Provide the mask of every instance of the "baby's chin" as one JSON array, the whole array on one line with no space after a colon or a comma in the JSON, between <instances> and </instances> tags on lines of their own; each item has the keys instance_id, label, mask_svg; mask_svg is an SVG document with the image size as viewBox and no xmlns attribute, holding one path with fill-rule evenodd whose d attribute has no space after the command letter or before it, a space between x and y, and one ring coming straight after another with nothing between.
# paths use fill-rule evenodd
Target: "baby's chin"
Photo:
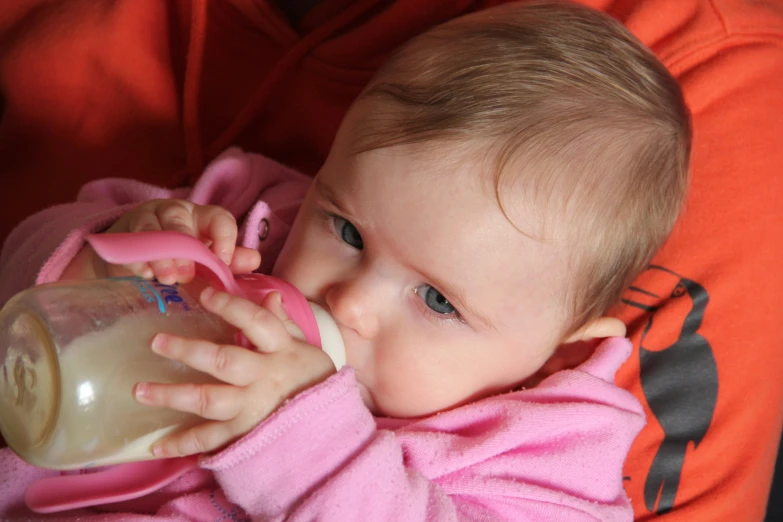
<instances>
[{"instance_id":1,"label":"baby's chin","mask_svg":"<svg viewBox=\"0 0 783 522\"><path fill-rule=\"evenodd\" d=\"M361 397L366 408L376 417L382 417L391 420L408 421L423 418L461 405L448 406L438 410L418 411L411 411L408 409L395 408L393 403L384 405L382 399L380 405L373 395L368 386L361 382L357 381Z\"/></svg>"}]
</instances>

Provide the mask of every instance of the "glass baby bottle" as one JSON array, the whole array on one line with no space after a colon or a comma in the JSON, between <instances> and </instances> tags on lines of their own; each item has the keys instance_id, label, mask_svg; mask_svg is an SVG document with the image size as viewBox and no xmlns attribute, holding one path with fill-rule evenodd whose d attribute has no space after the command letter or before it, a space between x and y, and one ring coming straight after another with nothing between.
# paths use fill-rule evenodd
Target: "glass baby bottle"
<instances>
[{"instance_id":1,"label":"glass baby bottle","mask_svg":"<svg viewBox=\"0 0 783 522\"><path fill-rule=\"evenodd\" d=\"M30 464L55 469L79 469L154 458L149 446L168 433L204 421L198 416L169 409L141 405L134 400L132 390L136 382L197 383L217 382L211 376L155 354L149 348L151 339L159 332L235 345L243 339L235 328L202 308L197 299L207 282L202 277L184 285L167 285L134 277L61 282L33 287L13 297L0 312L0 431L10 447ZM327 312L313 303L308 303L292 285L270 276L252 274L234 279L215 258L194 259L210 268L229 289L259 303L268 292L280 291L284 308L291 319L286 328L294 335L324 349L339 370L346 358L339 330ZM187 237L162 239L153 236L151 250L176 258L205 256ZM124 238L111 237L103 248L109 251ZM168 252L178 240L186 251ZM134 245L145 239L134 233Z\"/></svg>"}]
</instances>

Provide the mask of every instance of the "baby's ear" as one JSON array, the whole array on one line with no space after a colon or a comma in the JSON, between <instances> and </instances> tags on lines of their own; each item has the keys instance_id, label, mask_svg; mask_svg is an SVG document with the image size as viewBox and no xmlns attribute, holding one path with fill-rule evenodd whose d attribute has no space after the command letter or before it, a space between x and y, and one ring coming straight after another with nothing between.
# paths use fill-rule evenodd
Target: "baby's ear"
<instances>
[{"instance_id":1,"label":"baby's ear","mask_svg":"<svg viewBox=\"0 0 783 522\"><path fill-rule=\"evenodd\" d=\"M590 358L595 349L596 342L591 342L577 341L561 344L539 370L534 374L526 379L522 384L523 387L530 388L537 386L541 381L555 373L567 369L573 369L579 366Z\"/></svg>"},{"instance_id":2,"label":"baby's ear","mask_svg":"<svg viewBox=\"0 0 783 522\"><path fill-rule=\"evenodd\" d=\"M600 339L611 337L620 337L625 336L626 330L625 324L616 318L602 317L590 322L579 329L564 340L538 372L521 384L526 387L534 387L545 378L559 371L566 369L574 369L589 359L593 353Z\"/></svg>"},{"instance_id":3,"label":"baby's ear","mask_svg":"<svg viewBox=\"0 0 783 522\"><path fill-rule=\"evenodd\" d=\"M564 344L582 341L589 341L595 339L600 339L612 337L624 337L626 333L626 328L624 323L618 319L610 317L601 317L588 323L580 328L564 340Z\"/></svg>"}]
</instances>

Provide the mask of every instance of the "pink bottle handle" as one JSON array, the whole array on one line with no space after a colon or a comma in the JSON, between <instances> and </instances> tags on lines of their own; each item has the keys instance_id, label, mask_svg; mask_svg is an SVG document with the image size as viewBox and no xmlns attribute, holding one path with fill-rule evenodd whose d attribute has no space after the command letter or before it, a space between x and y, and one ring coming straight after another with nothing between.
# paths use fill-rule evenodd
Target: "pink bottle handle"
<instances>
[{"instance_id":1,"label":"pink bottle handle","mask_svg":"<svg viewBox=\"0 0 783 522\"><path fill-rule=\"evenodd\" d=\"M92 234L87 236L87 241L101 258L113 264L126 264L147 262L163 259L189 259L208 269L217 278L228 293L242 297L246 297L258 303L270 292L276 291L281 294L284 308L289 317L300 327L308 343L321 348L321 341L317 324L305 298L293 285L274 277L258 274L245 275L237 282L227 265L215 256L205 245L195 238L178 232L160 231L154 232L103 234ZM240 344L247 347L249 343L238 338Z\"/></svg>"},{"instance_id":2,"label":"pink bottle handle","mask_svg":"<svg viewBox=\"0 0 783 522\"><path fill-rule=\"evenodd\" d=\"M39 513L50 513L102 504L125 501L148 494L164 486L188 471L198 466L198 456L142 461L110 466L103 470L75 475L63 475L40 479L32 483L25 492L25 502L32 511Z\"/></svg>"},{"instance_id":3,"label":"pink bottle handle","mask_svg":"<svg viewBox=\"0 0 783 522\"><path fill-rule=\"evenodd\" d=\"M139 263L167 259L188 259L200 264L210 270L222 284L226 291L232 294L244 297L244 293L235 280L228 266L219 259L202 243L195 238L181 233L166 231L148 232L105 234L91 234L87 236L87 241L101 258L113 264L126 264Z\"/></svg>"},{"instance_id":4,"label":"pink bottle handle","mask_svg":"<svg viewBox=\"0 0 783 522\"><path fill-rule=\"evenodd\" d=\"M89 506L124 501L142 496L168 484L198 465L198 456L191 457L141 461L110 466L102 470L75 475L63 475L36 480L26 489L25 502L32 511L40 513L49 513ZM180 233L163 231L155 232L88 235L87 240L99 256L110 263L125 264L153 261L161 259L190 259L206 267L220 282L228 292L245 298L245 293L237 282L227 266L197 239Z\"/></svg>"}]
</instances>

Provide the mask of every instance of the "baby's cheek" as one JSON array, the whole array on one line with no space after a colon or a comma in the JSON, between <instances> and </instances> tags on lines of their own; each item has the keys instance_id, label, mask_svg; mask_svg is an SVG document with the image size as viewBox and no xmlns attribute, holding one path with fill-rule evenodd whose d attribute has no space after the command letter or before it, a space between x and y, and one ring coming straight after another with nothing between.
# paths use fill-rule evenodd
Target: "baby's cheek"
<instances>
[{"instance_id":1,"label":"baby's cheek","mask_svg":"<svg viewBox=\"0 0 783 522\"><path fill-rule=\"evenodd\" d=\"M394 328L388 328L376 339L370 351L371 355L358 375L363 375L377 408L385 415L393 417L413 417L425 415L449 407L453 395L450 383L449 369L443 368L445 362L437 355L445 352L438 346L434 346L431 332L418 330L416 324L409 321L394 321Z\"/></svg>"},{"instance_id":2,"label":"baby's cheek","mask_svg":"<svg viewBox=\"0 0 783 522\"><path fill-rule=\"evenodd\" d=\"M398 364L390 364L383 369L372 392L373 398L379 410L385 415L393 417L416 417L430 414L450 406L451 398L448 389L440 385L437 379L433 379L432 373L417 365L407 365L402 362Z\"/></svg>"}]
</instances>

